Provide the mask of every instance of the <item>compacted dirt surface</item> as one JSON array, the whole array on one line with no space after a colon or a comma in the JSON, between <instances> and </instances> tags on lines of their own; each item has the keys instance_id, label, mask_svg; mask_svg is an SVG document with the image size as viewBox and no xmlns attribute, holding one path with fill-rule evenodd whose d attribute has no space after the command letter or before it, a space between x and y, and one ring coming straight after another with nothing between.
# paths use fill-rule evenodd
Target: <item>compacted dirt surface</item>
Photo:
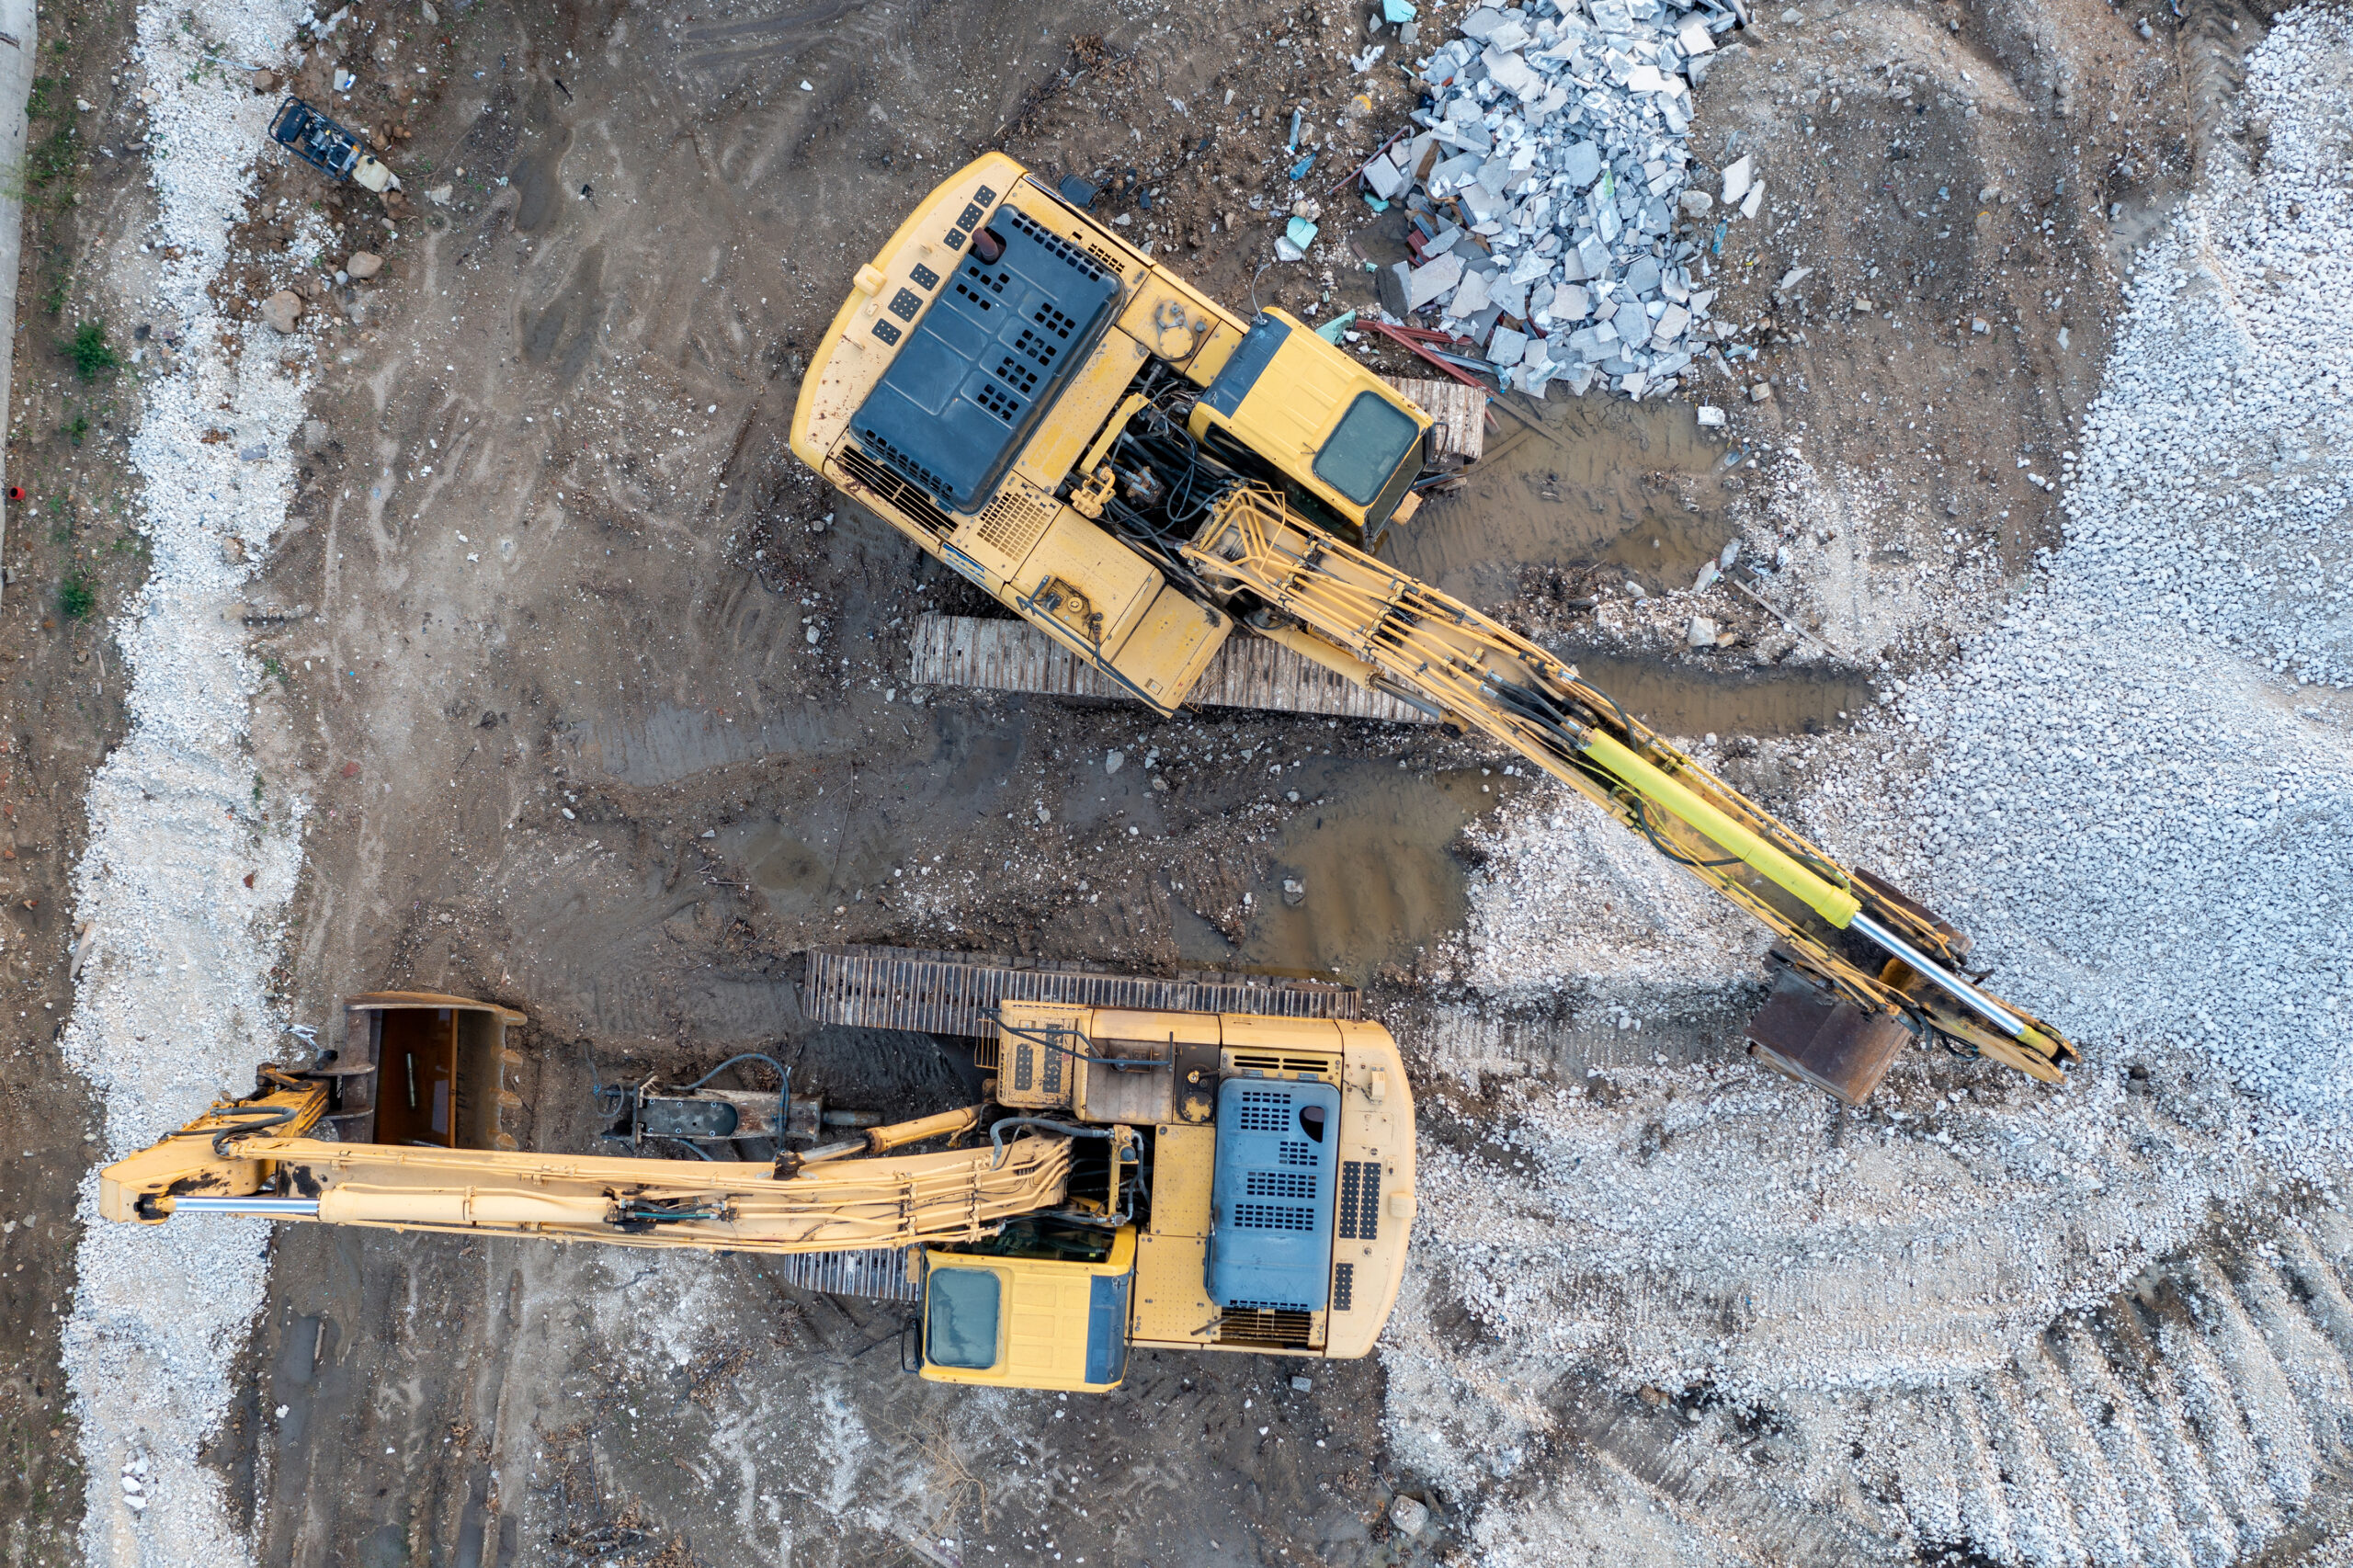
<instances>
[{"instance_id":1,"label":"compacted dirt surface","mask_svg":"<svg viewBox=\"0 0 2353 1568\"><path fill-rule=\"evenodd\" d=\"M796 954L845 939L1088 960L1151 971L1203 963L1343 976L1393 1020L1457 986L1479 828L1530 785L1495 756L1426 730L1215 710L1163 722L1124 708L907 687L909 619L990 608L792 460L785 433L802 372L854 270L938 179L990 148L1102 187L1098 206L1233 306L1281 303L1311 320L1374 302L1369 269L1402 256L1402 228L1336 186L1419 101L1394 58L1357 74L1365 7L1217 0L1178 10L1086 4L526 6L444 3L365 10L279 84L387 134L404 189L387 204L269 151L218 298L307 297L295 352L316 365L287 533L251 586L244 619L266 671L252 749L257 788L306 799L306 856L277 984L290 1017L333 1036L344 994L387 988L456 992L522 1009L523 1131L540 1148L596 1148L591 1084L693 1076L738 1050L767 1050L833 1103L909 1116L969 1100L976 1075L954 1040L814 1027L800 1014ZM1792 780L1741 760L1740 737L1823 732L1952 650L1901 608L1909 585L1965 569L2015 575L2059 539L2053 476L2097 382L2126 258L2208 156L2197 107L2265 25L2251 10L2152 11L2074 0L1984 6L1837 0L1760 10L1698 95L1692 157L1710 171L1753 153L1769 196L1711 260L1756 358L1663 402L1513 398L1481 464L1395 541L1396 561L1563 646L1665 731L1732 741L1733 776L1776 805ZM287 1227L229 1416L206 1455L267 1563L1425 1562L1466 1552L1458 1498L1391 1454L1381 1362L1306 1366L1250 1357L1144 1357L1113 1397L958 1392L900 1373L901 1306L796 1290L745 1257L696 1258ZM9 473L35 500L11 508L5 611L5 1074L1 1551L11 1563L71 1557L82 1492L55 1363L89 1116L51 1045L70 989L69 890L82 779L122 725L100 619L139 566L137 534L114 523L116 424L136 417L134 346L165 356L176 326L75 285L70 257L136 243L138 148L92 131L63 155L84 183L28 212ZM1780 605L1719 603L1722 645L1688 649L1688 608L1657 603L1732 539L1766 528L1824 567ZM1779 522L1764 475L1794 453L1820 473L1867 470L1881 505L1846 524ZM57 25L74 94L123 67L124 17ZM1318 201L1341 259L1268 267L1273 233L1298 199ZM90 383L49 343L103 316L126 365ZM1427 1135L1479 1145L1476 1099L1434 1078ZM1296 186L1283 148L1294 108L1323 157ZM1433 1509L1410 1539L1390 1521L1401 1493ZM85 121L128 112L129 72ZM1694 426L1699 399L1732 408L1727 431ZM385 258L372 278L334 279L359 251ZM1463 8L1423 11L1424 52Z\"/></svg>"}]
</instances>

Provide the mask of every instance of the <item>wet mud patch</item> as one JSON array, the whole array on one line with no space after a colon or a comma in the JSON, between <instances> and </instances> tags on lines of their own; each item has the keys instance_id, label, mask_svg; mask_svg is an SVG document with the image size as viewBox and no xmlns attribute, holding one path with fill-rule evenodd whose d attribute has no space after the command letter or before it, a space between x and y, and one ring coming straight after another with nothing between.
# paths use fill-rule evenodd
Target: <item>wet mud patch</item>
<instances>
[{"instance_id":1,"label":"wet mud patch","mask_svg":"<svg viewBox=\"0 0 2353 1568\"><path fill-rule=\"evenodd\" d=\"M527 142L532 143L509 170L508 178L517 193L516 229L522 233L538 233L550 225L561 194L560 166L572 141L571 128L558 120L547 85L535 85L524 107Z\"/></svg>"},{"instance_id":2,"label":"wet mud patch","mask_svg":"<svg viewBox=\"0 0 2353 1568\"><path fill-rule=\"evenodd\" d=\"M779 919L812 919L888 881L892 866L907 858L908 846L883 817L863 816L831 826L774 819L754 819L732 824L719 832L718 847L726 858L737 866Z\"/></svg>"},{"instance_id":3,"label":"wet mud patch","mask_svg":"<svg viewBox=\"0 0 2353 1568\"><path fill-rule=\"evenodd\" d=\"M1498 411L1488 431L1487 455L1465 473L1465 489L1435 504L1392 535L1384 554L1401 568L1484 608L1514 597L1521 567L1610 563L1628 569L1650 586L1687 583L1732 535L1720 474L1727 450L1722 442L1700 432L1689 405L1585 399L1544 405L1540 422Z\"/></svg>"},{"instance_id":4,"label":"wet mud patch","mask_svg":"<svg viewBox=\"0 0 2353 1568\"><path fill-rule=\"evenodd\" d=\"M1498 787L1518 785L1497 771L1465 767L1427 774L1384 770L1360 766L1336 766L1289 786L1302 791L1301 807L1278 829L1262 884L1251 890L1251 912L1240 943L1228 945L1207 921L1179 923L1176 936L1184 960L1283 972L1335 975L1367 985L1386 971L1411 964L1418 951L1460 931L1467 916L1470 862L1461 848L1464 830L1507 798Z\"/></svg>"},{"instance_id":5,"label":"wet mud patch","mask_svg":"<svg viewBox=\"0 0 2353 1568\"><path fill-rule=\"evenodd\" d=\"M1615 699L1629 716L1668 736L1697 737L1712 733L1721 737L1817 734L1848 727L1875 699L1870 683L1860 676L1813 665L1729 670L1693 663L1627 656L1573 647L1558 647L1552 651L1574 665L1586 682Z\"/></svg>"},{"instance_id":6,"label":"wet mud patch","mask_svg":"<svg viewBox=\"0 0 2353 1568\"><path fill-rule=\"evenodd\" d=\"M568 383L578 376L594 349L601 307L602 246L592 245L583 252L565 285L547 305L528 316L522 334L522 353L528 363L552 367L559 380Z\"/></svg>"}]
</instances>

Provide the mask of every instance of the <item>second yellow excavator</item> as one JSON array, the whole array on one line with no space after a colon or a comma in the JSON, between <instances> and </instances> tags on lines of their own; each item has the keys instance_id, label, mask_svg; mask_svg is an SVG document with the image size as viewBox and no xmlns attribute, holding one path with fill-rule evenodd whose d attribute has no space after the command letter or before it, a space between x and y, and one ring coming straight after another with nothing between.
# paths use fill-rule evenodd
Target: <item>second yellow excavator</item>
<instances>
[{"instance_id":1,"label":"second yellow excavator","mask_svg":"<svg viewBox=\"0 0 2353 1568\"><path fill-rule=\"evenodd\" d=\"M1986 991L1964 971L1968 938L1883 881L1838 862L1648 729L1534 642L1377 559L1381 534L1413 516L1432 420L1415 404L1283 311L1236 318L1003 154L989 154L938 187L858 275L804 380L790 433L795 452L829 480L1144 703L1173 713L1225 639L1244 628L1461 729L1486 734L1578 791L1774 930L1777 983L1748 1031L1760 1055L1852 1104L1870 1094L1905 1039L1931 1038L2054 1082L2077 1051L2057 1029Z\"/></svg>"},{"instance_id":2,"label":"second yellow excavator","mask_svg":"<svg viewBox=\"0 0 2353 1568\"><path fill-rule=\"evenodd\" d=\"M1093 1392L1120 1385L1132 1347L1347 1358L1370 1352L1396 1301L1415 1210L1415 1104L1394 1041L1380 1025L1328 1010L1312 1017L1222 1010L1279 998L1277 987L1236 983L1204 996L1141 978L1094 978L1094 996L1149 1003L1155 989L1220 1010L1002 997L992 1004L975 1062L994 1071L980 1103L801 1149L787 1146L793 1124L823 1125L778 1062L774 1093L689 1086L597 1092L631 1155L539 1152L517 1146L506 1032L522 1014L455 995L378 992L348 1000L343 1040L305 1069L262 1066L256 1089L100 1172L98 1210L109 1221L188 1226L208 1212L340 1225L764 1255L794 1284L921 1302L901 1347L904 1369L937 1381ZM921 981L952 1003L1010 972L930 961ZM646 1157L647 1142L684 1148L687 1158ZM895 1004L922 1000L899 981Z\"/></svg>"}]
</instances>

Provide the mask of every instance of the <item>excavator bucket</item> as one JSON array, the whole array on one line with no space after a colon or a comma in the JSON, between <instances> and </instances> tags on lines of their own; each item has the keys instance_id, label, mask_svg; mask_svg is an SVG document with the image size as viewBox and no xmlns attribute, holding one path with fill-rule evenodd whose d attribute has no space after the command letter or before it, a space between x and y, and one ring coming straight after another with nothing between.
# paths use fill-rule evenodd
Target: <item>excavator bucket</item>
<instances>
[{"instance_id":1,"label":"excavator bucket","mask_svg":"<svg viewBox=\"0 0 2353 1568\"><path fill-rule=\"evenodd\" d=\"M1772 992L1746 1026L1750 1054L1791 1076L1826 1091L1847 1106L1859 1105L1878 1087L1897 1053L1913 1037L1898 1019L1881 1013L1867 1013L1782 962Z\"/></svg>"},{"instance_id":2,"label":"excavator bucket","mask_svg":"<svg viewBox=\"0 0 2353 1568\"><path fill-rule=\"evenodd\" d=\"M526 1022L523 1013L492 1004L439 994L390 992L352 996L346 1003L345 1038L338 1051L319 1072L335 1082L321 1136L347 1142L511 1151L518 1147L520 1057L507 1044L507 1030Z\"/></svg>"}]
</instances>

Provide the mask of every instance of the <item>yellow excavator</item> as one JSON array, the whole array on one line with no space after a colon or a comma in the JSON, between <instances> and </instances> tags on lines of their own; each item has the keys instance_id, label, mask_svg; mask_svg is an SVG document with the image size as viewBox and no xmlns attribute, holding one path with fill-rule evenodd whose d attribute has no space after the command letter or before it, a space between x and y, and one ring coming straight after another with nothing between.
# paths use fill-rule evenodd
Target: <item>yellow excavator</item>
<instances>
[{"instance_id":1,"label":"yellow excavator","mask_svg":"<svg viewBox=\"0 0 2353 1568\"><path fill-rule=\"evenodd\" d=\"M975 1062L998 1069L984 1102L796 1149L794 1131L824 1136L816 1102L796 1099L780 1064L778 1091L712 1089L701 1082L597 1091L613 1139L682 1146L683 1158L534 1153L517 1146L517 1055L506 1041L522 1013L449 994L380 992L347 1001L343 1042L304 1071L262 1066L256 1090L101 1171L98 1210L107 1220L155 1225L223 1212L329 1224L772 1255L794 1283L920 1302L901 1348L904 1367L935 1381L1101 1392L1120 1385L1132 1346L1357 1358L1370 1351L1394 1305L1415 1205L1414 1105L1396 1046L1381 1026L1347 1016L1296 1017L1019 999L999 1001ZM934 964L966 996L990 971ZM767 1162L713 1155L749 1143Z\"/></svg>"},{"instance_id":2,"label":"yellow excavator","mask_svg":"<svg viewBox=\"0 0 2353 1568\"><path fill-rule=\"evenodd\" d=\"M1965 971L1966 937L1881 880L1836 860L1655 734L1541 647L1378 559L1382 534L1414 516L1432 420L1409 400L1280 309L1237 318L1004 154L989 154L938 186L857 277L803 382L790 430L794 452L829 481L1154 710L1174 713L1227 636L1258 634L1464 732L1483 733L1571 787L1775 932L1776 985L1747 1032L1763 1058L1853 1105L1872 1092L1906 1039L1934 1039L2053 1082L2077 1051L2057 1029L1987 991Z\"/></svg>"}]
</instances>

